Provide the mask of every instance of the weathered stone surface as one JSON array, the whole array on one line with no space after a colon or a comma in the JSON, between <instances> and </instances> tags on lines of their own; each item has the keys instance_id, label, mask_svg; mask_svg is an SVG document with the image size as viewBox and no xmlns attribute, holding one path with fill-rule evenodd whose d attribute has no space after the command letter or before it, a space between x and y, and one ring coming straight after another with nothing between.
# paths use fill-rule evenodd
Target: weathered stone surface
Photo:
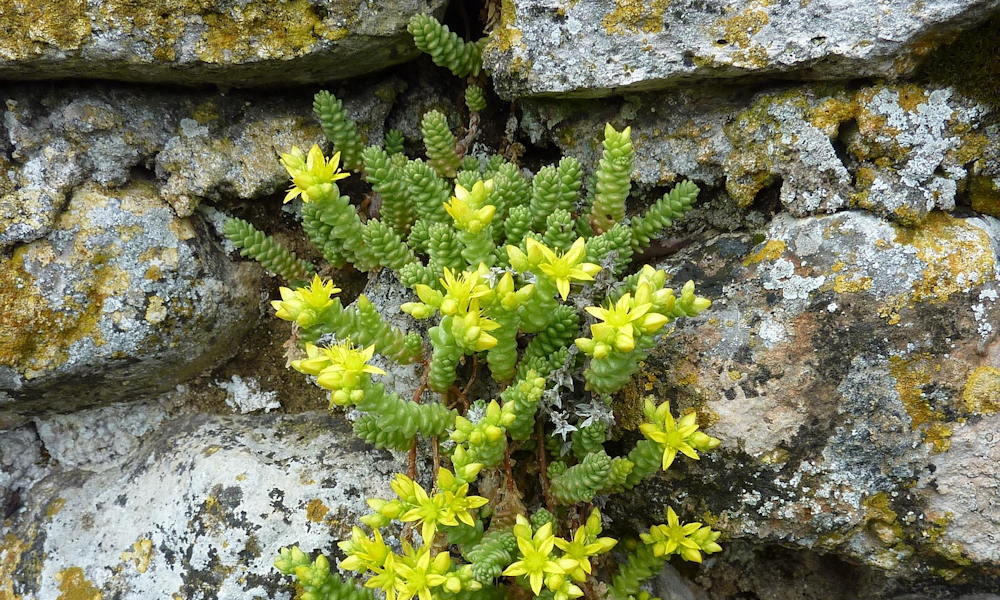
<instances>
[{"instance_id":1,"label":"weathered stone surface","mask_svg":"<svg viewBox=\"0 0 1000 600\"><path fill-rule=\"evenodd\" d=\"M693 277L715 304L702 318L685 321L654 355L628 398L652 392L672 400L676 411L696 410L709 432L723 440L722 450L682 464L621 501L611 500L618 523L637 526L668 503L686 515L708 520L735 540L747 540L757 547L776 544L860 563L887 579L952 586L954 591L992 591L1000 585L995 538L1000 535L1000 511L993 501L1000 478L995 468L1000 376L998 253L1000 222L990 217L960 218L936 211L918 227L904 228L863 212L842 212L835 215L798 219L782 213L770 224L764 240L754 246L747 235L722 235L695 244L665 264L679 282ZM620 421L630 426L627 410Z\"/></svg>"},{"instance_id":2,"label":"weathered stone surface","mask_svg":"<svg viewBox=\"0 0 1000 600\"><path fill-rule=\"evenodd\" d=\"M906 224L918 223L933 209L951 210L961 194L970 194L983 212L989 213L989 187L1000 181L1000 162L993 159L1000 150L997 107L973 101L952 88L906 84L865 86L858 90L838 83L773 89L757 93L751 88L699 88L694 90L631 96L616 100L575 103L542 100L529 102L524 126L535 141L549 139L567 153L579 156L586 164L595 165L600 156L599 136L605 122L632 126L636 155L633 177L638 183L659 186L684 178L723 188L738 206L746 207L770 190L775 190L785 208L795 216L837 211L846 208L862 208Z\"/></svg>"},{"instance_id":3,"label":"weathered stone surface","mask_svg":"<svg viewBox=\"0 0 1000 600\"><path fill-rule=\"evenodd\" d=\"M706 2L682 1L583 0L576 2L554 2L550 0L513 0L506 2L484 59L500 94L508 98L541 95L589 97L655 89L709 79L763 78L842 79L876 76L893 78L911 72L921 57L954 32L975 25L1000 7L996 0L934 0L917 4L904 1L876 3L817 0L804 5L756 0L748 3L716 0Z\"/></svg>"},{"instance_id":4,"label":"weathered stone surface","mask_svg":"<svg viewBox=\"0 0 1000 600\"><path fill-rule=\"evenodd\" d=\"M292 598L294 587L271 566L280 547L297 543L306 551L336 552L335 540L348 536L358 517L368 512L365 498L390 495L388 480L405 466L385 452L375 451L358 442L343 420L316 412L297 415L210 416L190 415L164 421L113 469L94 463L81 468L57 470L27 491L0 547L0 593L29 600L72 596L84 592L109 598ZM77 430L80 446L103 446L100 429Z\"/></svg>"},{"instance_id":5,"label":"weathered stone surface","mask_svg":"<svg viewBox=\"0 0 1000 600\"><path fill-rule=\"evenodd\" d=\"M227 258L198 217L177 218L151 184L135 181L117 190L90 183L76 190L48 237L18 246L9 258L0 259L0 389L15 400L4 404L0 422L14 414L50 410L69 411L83 406L144 393L162 392L230 355L241 336L259 315L261 297L251 291L258 287L260 271L247 264L236 265Z\"/></svg>"},{"instance_id":6,"label":"weathered stone surface","mask_svg":"<svg viewBox=\"0 0 1000 600\"><path fill-rule=\"evenodd\" d=\"M134 2L119 0L53 2L49 0L23 2L4 0L0 7L0 28L8 33L0 42L0 79L96 78L143 82L253 86L317 82L363 75L412 58L417 53L405 28L409 18L416 13L442 13L446 0L400 0L373 2L357 0L294 0L241 2L176 0Z\"/></svg>"},{"instance_id":7,"label":"weathered stone surface","mask_svg":"<svg viewBox=\"0 0 1000 600\"><path fill-rule=\"evenodd\" d=\"M307 147L324 139L312 114L309 90L291 94L206 93L140 89L121 85L17 85L8 86L0 95L6 106L0 109L0 247L40 238L49 230L71 191L89 180L106 186L119 186L131 179L136 169L154 172L161 193L180 216L189 216L202 199L257 198L275 194L288 179L276 156L294 145ZM386 115L402 84L392 77L373 83L356 83L348 89L335 88L365 139L380 140Z\"/></svg>"}]
</instances>

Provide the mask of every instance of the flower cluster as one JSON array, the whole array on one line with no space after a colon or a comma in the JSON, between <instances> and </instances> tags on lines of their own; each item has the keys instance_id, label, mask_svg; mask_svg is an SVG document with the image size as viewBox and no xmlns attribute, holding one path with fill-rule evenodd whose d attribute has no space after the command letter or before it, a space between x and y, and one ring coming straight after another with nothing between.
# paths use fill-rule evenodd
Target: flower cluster
<instances>
[{"instance_id":1,"label":"flower cluster","mask_svg":"<svg viewBox=\"0 0 1000 600\"><path fill-rule=\"evenodd\" d=\"M674 554L691 561L718 550L718 533L698 523L681 524L671 508L665 524L654 526L613 565L596 558L617 547L617 540L602 536L601 512L593 510L583 524L576 521L602 495L627 491L671 464L679 453L695 459L720 443L698 429L693 412L674 419L668 403L646 402L642 438L623 454L604 446L615 428L616 394L627 385L674 319L697 316L711 305L688 281L676 294L665 271L648 266L630 275L631 261L694 205L699 188L683 181L641 213L625 219L634 159L630 128L605 127L602 154L594 172L586 174L579 160L567 156L532 173L508 155L480 155L475 140L486 98L478 79L482 42L465 42L428 16L419 16L408 26L418 47L460 76L470 76L467 100L472 114L459 141L443 113L432 110L421 115L422 157L406 156L415 146L398 131L388 132L383 143L363 138L342 102L326 91L315 95L313 108L334 151L328 158L316 144L306 153L295 146L280 159L293 182L283 201L298 201L305 236L330 267L389 272L417 297L400 307L409 317L434 320L426 329L382 311L364 295L345 307L334 284L313 274L320 270L247 222L232 218L223 231L238 249L290 283L272 304L278 317L294 323L292 338L301 352L290 365L329 392L331 406L351 407L354 432L369 445L410 453L409 470L390 481L394 497L368 499L371 511L340 545L345 555L339 568L360 574L361 583L340 576L323 555L312 560L296 548L282 550L275 566L297 578L303 600L488 600L532 594L545 600L570 600L601 589L617 600L642 598L639 587ZM341 159L377 200L363 216L339 188ZM396 368L393 364L422 368L417 386L401 395L374 378ZM429 444L436 472L420 474L419 449ZM528 517L525 507L545 504Z\"/></svg>"}]
</instances>

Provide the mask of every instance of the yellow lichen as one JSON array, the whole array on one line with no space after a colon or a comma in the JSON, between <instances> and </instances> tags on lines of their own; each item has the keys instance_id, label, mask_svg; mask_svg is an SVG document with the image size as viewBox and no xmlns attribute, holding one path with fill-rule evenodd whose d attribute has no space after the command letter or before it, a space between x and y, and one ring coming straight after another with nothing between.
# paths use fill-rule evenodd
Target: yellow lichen
<instances>
[{"instance_id":1,"label":"yellow lichen","mask_svg":"<svg viewBox=\"0 0 1000 600\"><path fill-rule=\"evenodd\" d=\"M664 22L664 13L671 0L615 0L615 8L606 14L602 20L602 25L605 31L610 34L635 33L657 33L663 30Z\"/></svg>"},{"instance_id":2,"label":"yellow lichen","mask_svg":"<svg viewBox=\"0 0 1000 600\"><path fill-rule=\"evenodd\" d=\"M1000 411L1000 369L988 366L982 366L975 369L968 378L964 387L962 397L965 409L968 413L991 414Z\"/></svg>"},{"instance_id":3,"label":"yellow lichen","mask_svg":"<svg viewBox=\"0 0 1000 600\"><path fill-rule=\"evenodd\" d=\"M788 450L779 447L766 452L758 457L759 461L765 464L781 464L787 462L791 456Z\"/></svg>"},{"instance_id":4,"label":"yellow lichen","mask_svg":"<svg viewBox=\"0 0 1000 600\"><path fill-rule=\"evenodd\" d=\"M252 62L264 58L287 58L305 54L322 38L341 35L325 29L309 0L291 0L284 2L252 2L245 5L235 5L225 12L205 14L203 18L207 28L198 47L199 58L210 63Z\"/></svg>"},{"instance_id":5,"label":"yellow lichen","mask_svg":"<svg viewBox=\"0 0 1000 600\"><path fill-rule=\"evenodd\" d=\"M45 240L18 247L10 259L0 264L0 360L0 365L13 368L27 378L35 377L41 372L61 364L67 360L69 347L79 340L90 338L97 346L105 343L97 327L105 299L120 291L119 286L107 285L123 278L123 272L109 265L98 263L91 278L83 283L81 289L73 290L81 293L85 301L68 294L62 298L62 307L53 309L51 301L38 288L34 277L26 270L25 259L29 257L50 260L54 259L51 247ZM95 255L94 261L108 260L104 257Z\"/></svg>"},{"instance_id":6,"label":"yellow lichen","mask_svg":"<svg viewBox=\"0 0 1000 600\"><path fill-rule=\"evenodd\" d=\"M141 538L132 545L132 550L124 552L120 555L120 559L124 562L134 562L137 573L145 573L148 569L151 562L153 550L152 540L146 538Z\"/></svg>"},{"instance_id":7,"label":"yellow lichen","mask_svg":"<svg viewBox=\"0 0 1000 600\"><path fill-rule=\"evenodd\" d=\"M807 121L829 137L833 138L838 134L840 125L844 122L854 118L858 111L858 103L853 100L848 100L838 97L829 97L809 109L806 114Z\"/></svg>"},{"instance_id":8,"label":"yellow lichen","mask_svg":"<svg viewBox=\"0 0 1000 600\"><path fill-rule=\"evenodd\" d=\"M900 400L910 417L912 431L921 431L924 442L931 444L936 452L947 451L950 447L951 429L944 423L945 415L932 407L922 388L932 382L934 373L941 371L941 365L935 363L929 354L923 353L910 358L890 357L889 370L896 383L895 387Z\"/></svg>"},{"instance_id":9,"label":"yellow lichen","mask_svg":"<svg viewBox=\"0 0 1000 600\"><path fill-rule=\"evenodd\" d=\"M6 533L0 545L0 600L21 600L22 597L14 592L13 583L23 553L30 548L30 544L11 533Z\"/></svg>"},{"instance_id":10,"label":"yellow lichen","mask_svg":"<svg viewBox=\"0 0 1000 600\"><path fill-rule=\"evenodd\" d=\"M837 275L833 281L833 290L838 293L856 293L869 290L872 286L873 282L872 278L867 276L855 277L848 275Z\"/></svg>"},{"instance_id":11,"label":"yellow lichen","mask_svg":"<svg viewBox=\"0 0 1000 600\"><path fill-rule=\"evenodd\" d=\"M310 521L318 523L322 522L324 518L329 511L329 508L319 499L311 499L306 506L306 518Z\"/></svg>"},{"instance_id":12,"label":"yellow lichen","mask_svg":"<svg viewBox=\"0 0 1000 600\"><path fill-rule=\"evenodd\" d=\"M863 504L866 509L866 525L869 531L877 537L882 543L891 546L903 540L902 528L898 521L897 514L891 507L886 493L881 492L863 500Z\"/></svg>"},{"instance_id":13,"label":"yellow lichen","mask_svg":"<svg viewBox=\"0 0 1000 600\"><path fill-rule=\"evenodd\" d=\"M286 59L304 55L319 41L343 39L347 30L343 27L328 27L308 0L240 3L220 11L215 3L204 0L159 0L155 2L139 2L135 0L106 0L93 15L96 28L120 30L144 39L151 55L158 61L172 61L177 59L176 50L181 39L196 35L193 46L200 59L206 62L224 64L253 62L270 59ZM336 17L349 20L355 7L347 2ZM339 20L331 17L330 22Z\"/></svg>"},{"instance_id":14,"label":"yellow lichen","mask_svg":"<svg viewBox=\"0 0 1000 600\"><path fill-rule=\"evenodd\" d=\"M211 122L216 121L219 117L218 106L216 102L210 99L203 102L196 106L191 117L201 125L206 125Z\"/></svg>"},{"instance_id":15,"label":"yellow lichen","mask_svg":"<svg viewBox=\"0 0 1000 600\"><path fill-rule=\"evenodd\" d=\"M773 239L768 241L760 249L746 257L743 261L743 266L749 266L764 261L773 261L780 257L786 250L786 246L785 241Z\"/></svg>"},{"instance_id":16,"label":"yellow lichen","mask_svg":"<svg viewBox=\"0 0 1000 600\"><path fill-rule=\"evenodd\" d=\"M82 568L73 566L62 570L57 573L55 577L58 582L60 593L56 600L102 600L102 593L86 578Z\"/></svg>"},{"instance_id":17,"label":"yellow lichen","mask_svg":"<svg viewBox=\"0 0 1000 600\"><path fill-rule=\"evenodd\" d=\"M989 236L980 228L965 221L942 212L931 212L918 227L910 228L896 227L896 243L910 246L916 250L916 255L925 265L921 278L914 286L910 298L916 302L945 302L955 293L968 291L971 287L995 280L996 276L994 270L995 256Z\"/></svg>"},{"instance_id":18,"label":"yellow lichen","mask_svg":"<svg viewBox=\"0 0 1000 600\"><path fill-rule=\"evenodd\" d=\"M515 26L516 20L516 8L513 0L501 0L500 5L500 14L496 25L491 32L489 44L491 48L495 49L501 52L506 52L517 46L523 45L522 40L523 35L520 29Z\"/></svg>"},{"instance_id":19,"label":"yellow lichen","mask_svg":"<svg viewBox=\"0 0 1000 600\"><path fill-rule=\"evenodd\" d=\"M91 24L87 14L87 0L34 0L30 2L24 2L20 0L0 0L0 31L5 32L0 38L0 56L9 61L29 60L38 56L51 49L70 51L80 48L91 36Z\"/></svg>"},{"instance_id":20,"label":"yellow lichen","mask_svg":"<svg viewBox=\"0 0 1000 600\"><path fill-rule=\"evenodd\" d=\"M45 513L47 517L51 519L53 517L61 511L66 502L65 498L56 498L49 503L46 508Z\"/></svg>"},{"instance_id":21,"label":"yellow lichen","mask_svg":"<svg viewBox=\"0 0 1000 600\"><path fill-rule=\"evenodd\" d=\"M909 112L915 112L918 106L927 102L928 98L926 91L922 88L916 85L910 84L905 84L898 87L898 103L900 107Z\"/></svg>"},{"instance_id":22,"label":"yellow lichen","mask_svg":"<svg viewBox=\"0 0 1000 600\"><path fill-rule=\"evenodd\" d=\"M763 8L770 4L770 0L757 0L749 3L743 10L734 15L722 18L715 25L722 33L723 37L720 42L724 40L727 44L735 44L744 49L749 47L752 36L759 32L762 28L770 22L769 14Z\"/></svg>"},{"instance_id":23,"label":"yellow lichen","mask_svg":"<svg viewBox=\"0 0 1000 600\"><path fill-rule=\"evenodd\" d=\"M975 175L970 178L968 185L970 199L973 210L996 217L1000 217L1000 188L994 179L979 175Z\"/></svg>"}]
</instances>

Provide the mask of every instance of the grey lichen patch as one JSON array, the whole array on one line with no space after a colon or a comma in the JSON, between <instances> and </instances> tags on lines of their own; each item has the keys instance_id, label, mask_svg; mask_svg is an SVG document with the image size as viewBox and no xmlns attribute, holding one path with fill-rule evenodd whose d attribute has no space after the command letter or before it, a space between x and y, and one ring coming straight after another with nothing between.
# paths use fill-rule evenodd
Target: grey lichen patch
<instances>
[{"instance_id":1,"label":"grey lichen patch","mask_svg":"<svg viewBox=\"0 0 1000 600\"><path fill-rule=\"evenodd\" d=\"M75 188L90 180L114 188L133 178L152 180L179 217L190 216L202 200L257 199L277 193L288 179L276 156L294 145L305 147L325 141L312 115L309 97L283 94L214 93L140 89L119 85L78 85L54 87L20 84L5 87L0 117L7 137L0 143L0 247L42 238L51 228ZM336 90L367 140L381 140L382 125L402 84L396 77Z\"/></svg>"},{"instance_id":2,"label":"grey lichen patch","mask_svg":"<svg viewBox=\"0 0 1000 600\"><path fill-rule=\"evenodd\" d=\"M919 222L933 209L951 210L955 205L955 198L969 176L967 165L983 158L987 140L982 135L988 110L956 94L952 89L923 88L913 85L867 87L855 92L834 88L797 89L759 96L751 107L737 116L726 130L734 149L726 158L727 190L741 205L749 205L766 186L781 182L781 203L795 215L832 212L848 206L863 208L910 226Z\"/></svg>"},{"instance_id":3,"label":"grey lichen patch","mask_svg":"<svg viewBox=\"0 0 1000 600\"><path fill-rule=\"evenodd\" d=\"M350 534L350 525L367 512L366 497L388 497L390 476L406 467L386 453L358 444L344 421L319 412L295 416L263 415L229 417L190 415L168 419L118 466L100 472L62 471L25 493L25 507L12 523L0 554L0 581L12 583L23 598L57 598L62 591L56 574L75 567L73 582L105 597L287 597L287 584L271 565L279 547L296 542L307 552L323 551L329 555L337 539ZM65 498L60 510L47 519L40 519L54 498Z\"/></svg>"},{"instance_id":4,"label":"grey lichen patch","mask_svg":"<svg viewBox=\"0 0 1000 600\"><path fill-rule=\"evenodd\" d=\"M917 224L933 210L952 210L965 195L979 212L1000 214L1000 135L994 109L962 95L952 88L910 84L876 85L857 88L832 83L766 88L735 87L680 90L602 101L565 101L537 100L524 102L525 114L521 128L536 142L548 141L587 164L595 164L601 152L592 135L607 123L632 126L636 158L632 176L639 185L664 186L685 177L726 190L720 195L707 188L696 216L721 229L764 224L752 212L776 200L794 216L829 213L848 208L861 208L908 226Z\"/></svg>"}]
</instances>

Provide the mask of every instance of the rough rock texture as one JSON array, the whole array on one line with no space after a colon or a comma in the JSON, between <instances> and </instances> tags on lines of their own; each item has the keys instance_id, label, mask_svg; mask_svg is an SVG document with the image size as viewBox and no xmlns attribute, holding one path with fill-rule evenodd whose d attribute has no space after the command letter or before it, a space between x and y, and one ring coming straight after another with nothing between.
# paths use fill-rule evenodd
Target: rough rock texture
<instances>
[{"instance_id":1,"label":"rough rock texture","mask_svg":"<svg viewBox=\"0 0 1000 600\"><path fill-rule=\"evenodd\" d=\"M51 410L66 411L131 395L164 391L228 356L259 313L260 296L246 292L259 286L259 270L229 261L199 217L177 218L149 183L135 181L117 190L90 183L76 190L48 237L18 246L9 258L0 259L0 390L15 401L3 404L3 413L26 414ZM13 416L0 414L0 422Z\"/></svg>"},{"instance_id":2,"label":"rough rock texture","mask_svg":"<svg viewBox=\"0 0 1000 600\"><path fill-rule=\"evenodd\" d=\"M974 25L1000 6L996 0L932 0L916 4L907 1L871 2L843 2L815 0L806 4L763 1L739 2L724 0L690 1L583 0L557 3L551 0L510 0L503 2L502 15L485 57L499 93L508 98L541 95L589 97L656 89L697 80L775 77L810 79L842 79L876 76L893 78L910 72L925 54L956 31Z\"/></svg>"},{"instance_id":3,"label":"rough rock texture","mask_svg":"<svg viewBox=\"0 0 1000 600\"><path fill-rule=\"evenodd\" d=\"M960 194L969 194L985 207L988 187L1000 179L1000 164L992 158L1000 151L1000 130L997 107L971 100L950 87L909 84L852 87L842 83L776 88L757 93L751 88L707 88L631 96L617 100L574 103L541 100L529 102L524 127L538 142L547 139L593 166L600 156L599 136L605 122L632 126L636 155L633 177L637 182L658 187L684 177L724 189L739 206L746 208L773 189L788 212L800 216L860 207L907 224L917 223L933 209L951 210Z\"/></svg>"},{"instance_id":4,"label":"rough rock texture","mask_svg":"<svg viewBox=\"0 0 1000 600\"><path fill-rule=\"evenodd\" d=\"M116 85L18 85L6 86L0 94L6 105L0 109L0 247L40 238L49 230L71 191L89 180L105 186L121 186L139 170L155 180L163 196L181 217L190 215L201 200L261 198L284 187L287 177L275 156L294 145L307 147L324 139L312 114L310 93L306 90L292 94L266 94L185 92ZM366 139L379 140L387 112L403 84L391 76L375 83L355 83L348 89L335 88Z\"/></svg>"},{"instance_id":5,"label":"rough rock texture","mask_svg":"<svg viewBox=\"0 0 1000 600\"><path fill-rule=\"evenodd\" d=\"M1000 533L1000 508L992 502L1000 485L994 440L1000 425L1000 346L995 325L1000 322L1000 221L990 217L959 218L936 211L916 228L904 228L863 212L842 212L832 216L796 218L783 214L773 219L764 240L754 245L747 235L723 235L700 240L667 263L677 282L694 278L715 304L702 318L686 321L649 360L649 368L625 398L640 397L648 391L673 400L676 411L696 410L709 432L723 440L722 451L678 466L677 473L658 478L615 505L620 526L659 512L666 503L682 507L684 514L708 520L732 538L835 555L848 562L864 564L885 579L900 580L898 592L926 582L948 582L952 590L992 591L1000 586L996 540ZM625 409L620 423L634 427L634 415Z\"/></svg>"},{"instance_id":6,"label":"rough rock texture","mask_svg":"<svg viewBox=\"0 0 1000 600\"><path fill-rule=\"evenodd\" d=\"M164 421L116 466L93 464L56 471L24 493L24 503L0 544L0 596L27 600L57 598L244 598L286 600L293 596L293 588L271 565L280 547L298 543L305 551L337 552L333 541L347 535L359 516L368 512L364 498L389 495L388 478L406 467L385 452L374 451L359 443L341 419L314 412L297 415L210 416L193 414ZM78 445L102 447L101 428L77 428Z\"/></svg>"},{"instance_id":7,"label":"rough rock texture","mask_svg":"<svg viewBox=\"0 0 1000 600\"><path fill-rule=\"evenodd\" d=\"M0 4L0 29L8 33L0 41L0 79L47 79L67 77L166 83L254 86L316 82L357 76L408 60L417 54L405 26L413 14L443 12L446 0L399 0L372 2L360 0L250 0L245 2L177 0L130 1L116 0L54 2L50 0L24 2L5 0Z\"/></svg>"}]
</instances>

